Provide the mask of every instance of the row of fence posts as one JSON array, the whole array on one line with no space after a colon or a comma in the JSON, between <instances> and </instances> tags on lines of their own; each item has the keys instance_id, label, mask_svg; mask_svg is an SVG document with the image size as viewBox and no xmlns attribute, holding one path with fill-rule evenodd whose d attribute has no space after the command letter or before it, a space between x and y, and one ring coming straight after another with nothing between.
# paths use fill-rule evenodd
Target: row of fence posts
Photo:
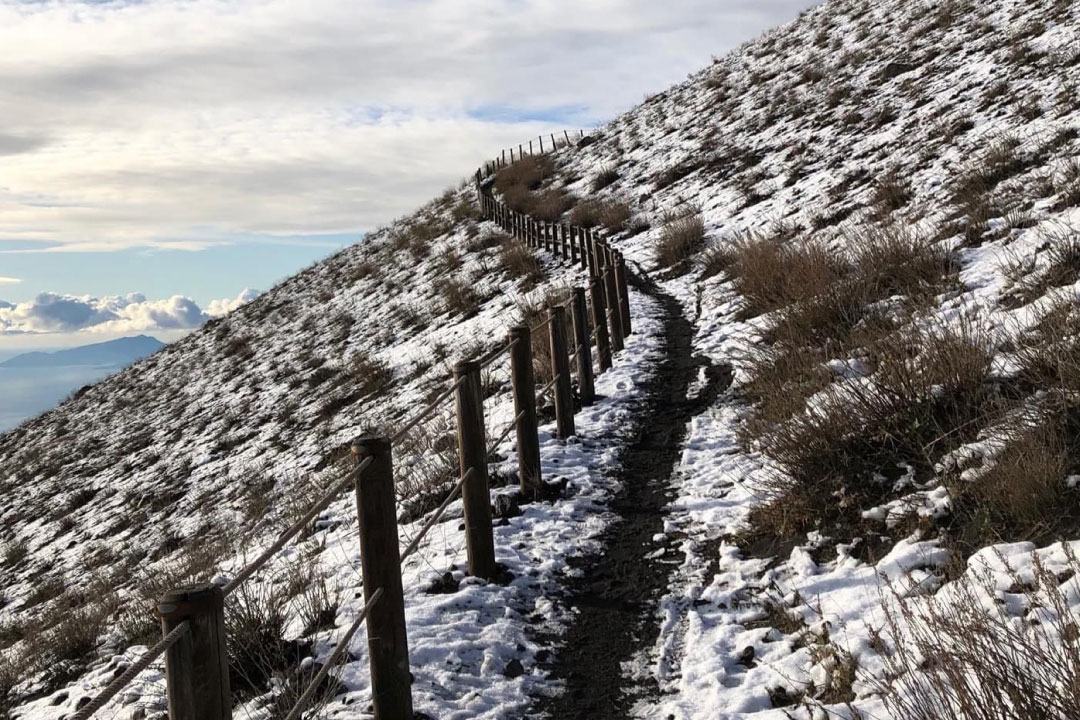
<instances>
[{"instance_id":1,"label":"row of fence posts","mask_svg":"<svg viewBox=\"0 0 1080 720\"><path fill-rule=\"evenodd\" d=\"M513 148L504 149L499 156L485 163L482 170L485 176L492 175L501 169L522 159L527 155L534 155L534 141L530 140L526 143L519 144L516 157ZM559 147L556 133L549 133L549 138L546 143L543 135L538 136L538 142L539 154L555 151ZM562 139L567 147L573 142L568 132L564 130ZM584 131L579 129L577 136L579 140L584 138Z\"/></svg>"},{"instance_id":2,"label":"row of fence posts","mask_svg":"<svg viewBox=\"0 0 1080 720\"><path fill-rule=\"evenodd\" d=\"M594 342L600 372L612 367L612 353L620 350L631 329L624 259L591 230L537 221L510 210L490 196L480 194L486 215L531 248L544 249L590 270L587 304L585 287L573 288L568 302L547 308L557 437L566 438L576 434L571 374L577 377L581 404L588 405L595 401L592 346ZM368 642L373 710L377 720L413 720L412 702L391 441L383 435L358 438L350 448L358 463L368 462L356 478L354 487L359 527ZM230 720L232 716L225 626L224 595L220 586L207 585L170 592L160 599L158 611L166 637L186 622L187 630L164 652L170 720ZM495 555L481 373L483 365L477 360L459 361L453 369L459 459L469 575L492 580L500 573ZM510 328L505 349L509 351L515 419L520 492L534 498L543 486L539 446L536 387L533 366L532 331L527 325ZM567 329L567 308L571 317L571 333Z\"/></svg>"}]
</instances>

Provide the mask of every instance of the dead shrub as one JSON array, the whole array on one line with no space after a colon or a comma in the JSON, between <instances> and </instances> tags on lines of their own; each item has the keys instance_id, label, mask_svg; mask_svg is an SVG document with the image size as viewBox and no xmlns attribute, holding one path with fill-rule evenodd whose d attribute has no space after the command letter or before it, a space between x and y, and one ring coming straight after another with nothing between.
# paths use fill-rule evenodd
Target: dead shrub
<instances>
[{"instance_id":1,"label":"dead shrub","mask_svg":"<svg viewBox=\"0 0 1080 720\"><path fill-rule=\"evenodd\" d=\"M509 239L501 246L500 261L512 277L520 280L523 288L527 290L534 288L546 279L547 275L545 267L536 255L522 243L513 239Z\"/></svg>"},{"instance_id":2,"label":"dead shrub","mask_svg":"<svg viewBox=\"0 0 1080 720\"><path fill-rule=\"evenodd\" d=\"M632 214L629 205L624 202L609 202L596 199L591 199L576 205L571 213L570 218L571 223L579 227L590 228L601 226L613 233L622 230L630 219Z\"/></svg>"},{"instance_id":3,"label":"dead shrub","mask_svg":"<svg viewBox=\"0 0 1080 720\"><path fill-rule=\"evenodd\" d=\"M357 351L350 356L348 366L349 374L360 393L366 396L383 396L392 384L394 377L392 368L389 363L370 354L362 351Z\"/></svg>"},{"instance_id":4,"label":"dead shrub","mask_svg":"<svg viewBox=\"0 0 1080 720\"><path fill-rule=\"evenodd\" d=\"M456 277L451 277L443 280L439 288L444 307L446 313L459 316L465 319L475 316L479 310L481 301L479 296L470 284Z\"/></svg>"},{"instance_id":5,"label":"dead shrub","mask_svg":"<svg viewBox=\"0 0 1080 720\"><path fill-rule=\"evenodd\" d=\"M912 192L909 182L902 176L897 168L892 168L874 182L874 192L872 202L879 217L885 217L908 204L912 197Z\"/></svg>"},{"instance_id":6,"label":"dead shrub","mask_svg":"<svg viewBox=\"0 0 1080 720\"><path fill-rule=\"evenodd\" d=\"M270 689L270 681L276 672L284 670L287 664L284 639L286 597L279 591L260 584L245 583L231 595L226 606L226 627L231 691L235 700L242 701L262 695Z\"/></svg>"},{"instance_id":7,"label":"dead shrub","mask_svg":"<svg viewBox=\"0 0 1080 720\"><path fill-rule=\"evenodd\" d=\"M604 166L593 179L591 185L592 191L596 192L610 186L618 180L620 176L617 169L609 166Z\"/></svg>"},{"instance_id":8,"label":"dead shrub","mask_svg":"<svg viewBox=\"0 0 1080 720\"><path fill-rule=\"evenodd\" d=\"M513 188L519 188L530 191L539 189L545 180L553 176L555 167L552 158L547 155L529 155L499 170L495 177L495 189L504 195Z\"/></svg>"},{"instance_id":9,"label":"dead shrub","mask_svg":"<svg viewBox=\"0 0 1080 720\"><path fill-rule=\"evenodd\" d=\"M1080 426L1080 408L1066 401L1049 409L1044 416L1026 420L1017 427L1009 429L1005 446L990 462L989 468L973 477L951 476L947 482L953 502L953 512L949 528L953 540L966 555L987 545L1002 542L1032 541L1040 546L1067 537L1072 537L1080 527L1080 515L1077 511L1080 490L1067 486L1066 477L1080 468L1080 449L1075 438Z\"/></svg>"},{"instance_id":10,"label":"dead shrub","mask_svg":"<svg viewBox=\"0 0 1080 720\"><path fill-rule=\"evenodd\" d=\"M901 464L908 465L923 479L931 473L935 461L946 452L974 439L979 429L989 423L997 391L989 376L996 347L991 337L968 322L956 327L927 329L911 328L880 338L867 349L866 370L861 377L832 385L813 405L768 428L751 424L753 435L741 430L743 442L756 445L785 472L773 478L769 501L750 515L756 533L782 538L823 527L840 537L861 524L860 509L878 505L890 494L891 480L899 477Z\"/></svg>"},{"instance_id":11,"label":"dead shrub","mask_svg":"<svg viewBox=\"0 0 1080 720\"><path fill-rule=\"evenodd\" d=\"M699 211L694 213L678 217L665 218L665 223L654 246L654 253L657 264L663 268L674 268L683 264L705 247L705 228L703 218Z\"/></svg>"},{"instance_id":12,"label":"dead shrub","mask_svg":"<svg viewBox=\"0 0 1080 720\"><path fill-rule=\"evenodd\" d=\"M1075 594L1080 565L1066 545L1062 545L1069 567L1062 573L1051 571L1037 555L1033 555L1032 571L1021 573L1002 555L998 557L1013 585L1002 594L998 580L986 565L978 565L934 596L902 597L895 591L895 603L886 597L882 604L886 620L882 638L887 641L884 674L866 678L884 698L891 717L901 720L928 720L947 717L968 720L1042 720L1080 717L1080 635L1070 597Z\"/></svg>"}]
</instances>

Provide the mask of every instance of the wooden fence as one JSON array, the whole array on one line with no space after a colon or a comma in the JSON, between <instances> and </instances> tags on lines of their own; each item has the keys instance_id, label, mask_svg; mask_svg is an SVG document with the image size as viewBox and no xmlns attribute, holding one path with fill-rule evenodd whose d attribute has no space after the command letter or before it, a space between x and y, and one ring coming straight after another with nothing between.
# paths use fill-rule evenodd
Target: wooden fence
<instances>
[{"instance_id":1,"label":"wooden fence","mask_svg":"<svg viewBox=\"0 0 1080 720\"><path fill-rule=\"evenodd\" d=\"M170 720L232 720L225 622L225 598L254 575L350 486L354 490L358 515L365 608L343 635L285 719L297 720L309 706L329 672L345 656L352 637L366 622L374 715L379 720L413 720L401 563L418 549L422 540L460 494L464 509L468 574L493 580L501 573L495 555L481 371L504 354L509 354L515 416L494 446L516 431L520 492L535 498L543 488L539 446L537 408L540 398L553 394L556 436L565 439L575 434L572 377L576 377L582 406L595 402L594 375L611 367L613 353L619 352L632 328L624 259L593 230L560 223L541 222L508 208L482 186L483 169L476 171L478 199L484 217L498 224L518 242L588 271L588 287L574 287L567 301L548 307L546 319L535 327L511 326L505 343L481 358L456 363L451 384L391 437L363 436L351 445L357 466L329 488L307 512L223 587L209 584L177 589L162 596L157 606L164 637L73 716L73 720L87 720L163 654ZM452 396L455 402L460 473L457 483L407 548L400 552L392 454L393 445ZM553 379L539 390L534 380L532 334L547 325Z\"/></svg>"},{"instance_id":2,"label":"wooden fence","mask_svg":"<svg viewBox=\"0 0 1080 720\"><path fill-rule=\"evenodd\" d=\"M489 161L485 162L480 170L484 177L491 176L500 169L508 166L528 155L543 154L563 148L583 139L585 135L584 130L579 130L573 135L564 129L561 134L549 133L547 137L540 135L536 141L531 140L518 145L516 157L514 148L503 149L500 155Z\"/></svg>"}]
</instances>

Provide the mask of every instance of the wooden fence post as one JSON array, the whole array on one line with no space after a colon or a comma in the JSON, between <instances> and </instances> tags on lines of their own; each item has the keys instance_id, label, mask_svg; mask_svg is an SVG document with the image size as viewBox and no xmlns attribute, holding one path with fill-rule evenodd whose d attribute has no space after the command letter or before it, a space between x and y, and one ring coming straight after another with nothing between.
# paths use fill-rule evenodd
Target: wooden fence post
<instances>
[{"instance_id":1,"label":"wooden fence post","mask_svg":"<svg viewBox=\"0 0 1080 720\"><path fill-rule=\"evenodd\" d=\"M578 262L578 251L573 239L571 231L571 225L560 223L560 232L564 246L568 246L572 265L576 265Z\"/></svg>"},{"instance_id":2,"label":"wooden fence post","mask_svg":"<svg viewBox=\"0 0 1080 720\"><path fill-rule=\"evenodd\" d=\"M556 242L561 243L562 249L562 256L565 260L570 257L570 250L567 238L564 232L560 238L558 235L554 236Z\"/></svg>"},{"instance_id":3,"label":"wooden fence post","mask_svg":"<svg viewBox=\"0 0 1080 720\"><path fill-rule=\"evenodd\" d=\"M560 255L557 241L557 237L554 233L553 228L554 226L550 223L545 223L545 245L550 244L550 249L557 258Z\"/></svg>"},{"instance_id":4,"label":"wooden fence post","mask_svg":"<svg viewBox=\"0 0 1080 720\"><path fill-rule=\"evenodd\" d=\"M575 434L574 413L569 359L568 355L565 308L562 304L548 307L550 349L552 358L552 370L555 380L554 393L557 436L563 439L569 438Z\"/></svg>"},{"instance_id":5,"label":"wooden fence post","mask_svg":"<svg viewBox=\"0 0 1080 720\"><path fill-rule=\"evenodd\" d=\"M595 398L595 392L591 349L589 337L590 330L587 318L587 307L584 287L575 287L573 291L572 310L572 319L576 356L576 373L578 378L581 401L583 405L591 405Z\"/></svg>"},{"instance_id":6,"label":"wooden fence post","mask_svg":"<svg viewBox=\"0 0 1080 720\"><path fill-rule=\"evenodd\" d=\"M597 358L600 372L604 372L612 366L610 343L607 327L605 301L605 290L602 280L597 277L591 277L589 281L589 289L591 304L591 320L595 335L595 341L597 352Z\"/></svg>"},{"instance_id":7,"label":"wooden fence post","mask_svg":"<svg viewBox=\"0 0 1080 720\"><path fill-rule=\"evenodd\" d=\"M567 145L569 146L570 143L568 134L567 130L564 129L564 135Z\"/></svg>"},{"instance_id":8,"label":"wooden fence post","mask_svg":"<svg viewBox=\"0 0 1080 720\"><path fill-rule=\"evenodd\" d=\"M189 621L189 630L165 653L165 668L169 717L174 720L231 720L232 701L230 692L224 611L224 594L219 586L205 584L166 593L159 601L158 614L161 618L163 634L167 634L184 621Z\"/></svg>"},{"instance_id":9,"label":"wooden fence post","mask_svg":"<svg viewBox=\"0 0 1080 720\"><path fill-rule=\"evenodd\" d=\"M530 155L534 154L533 153L533 143L530 139L529 143L529 147Z\"/></svg>"},{"instance_id":10,"label":"wooden fence post","mask_svg":"<svg viewBox=\"0 0 1080 720\"><path fill-rule=\"evenodd\" d=\"M624 339L617 284L611 250L603 243L598 243L597 248L599 258L602 263L602 275L605 285L606 297L612 352L617 353L622 351L624 347Z\"/></svg>"},{"instance_id":11,"label":"wooden fence post","mask_svg":"<svg viewBox=\"0 0 1080 720\"><path fill-rule=\"evenodd\" d=\"M373 462L356 478L355 489L359 527L363 586L365 602L381 587L384 594L370 610L366 619L374 715L379 720L409 720L413 718L408 647L401 573L391 443L385 436L367 435L359 438L352 444L351 451L358 461L371 457Z\"/></svg>"},{"instance_id":12,"label":"wooden fence post","mask_svg":"<svg viewBox=\"0 0 1080 720\"><path fill-rule=\"evenodd\" d=\"M506 160L506 151L504 148L502 151L502 163L505 168Z\"/></svg>"},{"instance_id":13,"label":"wooden fence post","mask_svg":"<svg viewBox=\"0 0 1080 720\"><path fill-rule=\"evenodd\" d=\"M591 229L583 229L583 238L586 250L588 274L592 277L598 277L600 276L595 247L596 241L595 235Z\"/></svg>"},{"instance_id":14,"label":"wooden fence post","mask_svg":"<svg viewBox=\"0 0 1080 720\"><path fill-rule=\"evenodd\" d=\"M484 421L480 366L477 361L459 361L453 368L455 382L461 381L456 390L456 403L460 470L463 476L472 471L463 484L462 495L465 516L468 568L470 575L491 580L496 577L497 569L495 561L487 462L486 434Z\"/></svg>"},{"instance_id":15,"label":"wooden fence post","mask_svg":"<svg viewBox=\"0 0 1080 720\"><path fill-rule=\"evenodd\" d=\"M542 481L538 433L538 421L536 413L536 390L533 371L532 359L531 331L528 326L515 326L509 330L511 376L515 411L515 416L520 416L516 426L516 432L520 487L523 494L535 495L541 486Z\"/></svg>"},{"instance_id":16,"label":"wooden fence post","mask_svg":"<svg viewBox=\"0 0 1080 720\"><path fill-rule=\"evenodd\" d=\"M627 336L632 333L632 326L626 273L625 260L621 252L615 253L615 274L617 282L620 306L623 333Z\"/></svg>"}]
</instances>

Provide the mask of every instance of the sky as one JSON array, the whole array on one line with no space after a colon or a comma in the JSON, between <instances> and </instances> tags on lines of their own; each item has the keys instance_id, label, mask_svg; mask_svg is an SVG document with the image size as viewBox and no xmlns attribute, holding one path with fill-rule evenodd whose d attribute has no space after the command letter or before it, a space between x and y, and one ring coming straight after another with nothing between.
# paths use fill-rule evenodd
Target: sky
<instances>
[{"instance_id":1,"label":"sky","mask_svg":"<svg viewBox=\"0 0 1080 720\"><path fill-rule=\"evenodd\" d=\"M595 127L699 69L718 56L816 3L805 0L32 0L0 0L0 349L75 345L144 331L172 340L343 246L361 241L364 233L410 211L467 175L485 159L538 134Z\"/></svg>"}]
</instances>

